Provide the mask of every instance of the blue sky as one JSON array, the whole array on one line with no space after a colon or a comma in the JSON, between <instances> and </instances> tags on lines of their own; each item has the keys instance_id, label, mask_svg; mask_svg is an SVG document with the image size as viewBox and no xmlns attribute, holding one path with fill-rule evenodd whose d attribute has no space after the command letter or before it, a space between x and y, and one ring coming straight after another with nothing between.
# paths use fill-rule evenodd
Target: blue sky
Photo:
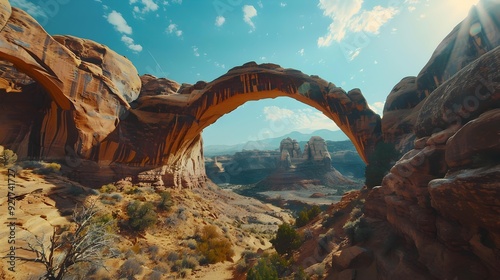
<instances>
[{"instance_id":1,"label":"blue sky","mask_svg":"<svg viewBox=\"0 0 500 280\"><path fill-rule=\"evenodd\" d=\"M10 0L11 4L24 9L37 19L50 34L67 34L94 40L107 46L130 59L141 74L149 73L159 77L166 77L181 83L194 83L199 80L210 81L224 74L231 68L250 61L276 63L286 68L294 68L311 75L317 75L345 89L360 88L374 110L381 113L385 99L392 88L403 77L418 74L442 39L466 16L470 8L477 0L275 0L51 0ZM280 98L248 102L204 130L203 136L206 145L219 144L233 144L283 135L292 131L308 132L324 128L334 130L338 128L318 111L292 99Z\"/></svg>"}]
</instances>

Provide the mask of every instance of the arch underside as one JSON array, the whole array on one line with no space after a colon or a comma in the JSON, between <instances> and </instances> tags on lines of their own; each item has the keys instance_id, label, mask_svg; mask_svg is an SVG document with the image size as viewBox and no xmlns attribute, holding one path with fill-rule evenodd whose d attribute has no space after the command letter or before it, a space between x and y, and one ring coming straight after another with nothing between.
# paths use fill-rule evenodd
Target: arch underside
<instances>
[{"instance_id":1,"label":"arch underside","mask_svg":"<svg viewBox=\"0 0 500 280\"><path fill-rule=\"evenodd\" d=\"M162 168L161 174L170 173L176 185L182 184L186 177L204 177L204 171L201 132L223 115L229 113L248 101L287 96L318 109L335 122L353 142L360 155L365 160L381 136L380 117L368 108L367 102L358 89L347 92L316 76L308 76L297 70L283 68L274 64L257 64L253 62L231 69L228 73L209 83L199 82L194 85L182 85L170 80L147 75L139 78L136 68L127 59L102 45L91 41L69 36L49 36L34 19L24 12L15 8L11 9L8 1L0 0L0 60L4 62L0 68L0 97L6 100L14 94L28 103L36 102L33 94L43 94L43 106L26 105L37 109L37 116L32 118L20 118L9 122L7 112L0 113L7 122L0 127L2 131L1 144L18 152L21 158L36 158L62 160L75 156L85 161L91 162L89 170L111 169L110 173L128 174L130 170L141 171ZM7 72L21 73L14 77L8 76ZM82 164L72 167L76 170L82 168Z\"/></svg>"}]
</instances>

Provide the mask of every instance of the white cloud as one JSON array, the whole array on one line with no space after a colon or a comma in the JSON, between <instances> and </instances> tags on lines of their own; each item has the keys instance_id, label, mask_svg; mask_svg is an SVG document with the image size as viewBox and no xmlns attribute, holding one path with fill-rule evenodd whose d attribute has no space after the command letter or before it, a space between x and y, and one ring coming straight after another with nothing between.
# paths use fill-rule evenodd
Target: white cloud
<instances>
[{"instance_id":1,"label":"white cloud","mask_svg":"<svg viewBox=\"0 0 500 280\"><path fill-rule=\"evenodd\" d=\"M214 65L219 68L225 69L225 64L222 64L218 62L214 62Z\"/></svg>"},{"instance_id":2,"label":"white cloud","mask_svg":"<svg viewBox=\"0 0 500 280\"><path fill-rule=\"evenodd\" d=\"M116 30L121 33L128 34L128 35L132 34L132 28L128 25L126 21L120 13L113 10L112 12L108 14L107 19L108 22L113 25Z\"/></svg>"},{"instance_id":3,"label":"white cloud","mask_svg":"<svg viewBox=\"0 0 500 280\"><path fill-rule=\"evenodd\" d=\"M176 24L172 23L170 23L166 29L166 32L170 34L174 33L175 35L179 37L182 36L183 32L182 30L178 29L178 26Z\"/></svg>"},{"instance_id":4,"label":"white cloud","mask_svg":"<svg viewBox=\"0 0 500 280\"><path fill-rule=\"evenodd\" d=\"M198 47L194 46L192 46L194 56L199 57L200 55L198 49Z\"/></svg>"},{"instance_id":5,"label":"white cloud","mask_svg":"<svg viewBox=\"0 0 500 280\"><path fill-rule=\"evenodd\" d=\"M310 108L302 109L295 109L293 110L276 106L268 106L263 108L263 113L266 121L269 121L271 129L282 127L293 127L294 130L305 131L311 132L320 129L339 130L338 126L332 120L328 118L321 112Z\"/></svg>"},{"instance_id":6,"label":"white cloud","mask_svg":"<svg viewBox=\"0 0 500 280\"><path fill-rule=\"evenodd\" d=\"M221 16L217 16L215 21L215 25L219 27L223 25L225 22L225 17Z\"/></svg>"},{"instance_id":7,"label":"white cloud","mask_svg":"<svg viewBox=\"0 0 500 280\"><path fill-rule=\"evenodd\" d=\"M398 13L397 9L393 7L388 7L376 6L370 10L363 10L362 8L364 0L354 0L350 1L338 0L320 0L318 5L321 10L323 10L323 15L332 19L332 23L329 25L327 34L319 38L318 39L317 43L319 47L325 47L330 46L332 42L340 42L345 39L345 38L349 32L364 32L376 34L378 33L380 28Z\"/></svg>"},{"instance_id":8,"label":"white cloud","mask_svg":"<svg viewBox=\"0 0 500 280\"><path fill-rule=\"evenodd\" d=\"M250 5L244 5L243 10L244 15L243 18L246 23L251 26L252 30L255 30L255 26L252 20L253 17L257 16L257 11L254 6Z\"/></svg>"},{"instance_id":9,"label":"white cloud","mask_svg":"<svg viewBox=\"0 0 500 280\"><path fill-rule=\"evenodd\" d=\"M284 2L280 2L280 6L282 7L286 7L287 5L288 4Z\"/></svg>"},{"instance_id":10,"label":"white cloud","mask_svg":"<svg viewBox=\"0 0 500 280\"><path fill-rule=\"evenodd\" d=\"M304 48L300 49L297 53L301 56L305 55L304 54L304 49L302 49Z\"/></svg>"},{"instance_id":11,"label":"white cloud","mask_svg":"<svg viewBox=\"0 0 500 280\"><path fill-rule=\"evenodd\" d=\"M369 108L373 111L381 116L382 116L383 112L383 107L384 109L385 102L375 102L371 104L369 104Z\"/></svg>"},{"instance_id":12,"label":"white cloud","mask_svg":"<svg viewBox=\"0 0 500 280\"><path fill-rule=\"evenodd\" d=\"M32 16L36 18L48 18L48 17L43 8L26 0L10 0L11 5L20 8L25 11Z\"/></svg>"},{"instance_id":13,"label":"white cloud","mask_svg":"<svg viewBox=\"0 0 500 280\"><path fill-rule=\"evenodd\" d=\"M107 20L118 32L123 34L121 38L121 41L131 50L136 53L140 52L144 49L143 48L140 44L135 44L133 38L132 38L126 35L132 35L132 28L128 25L126 21L121 14L113 10L112 12L107 15ZM135 0L131 0L131 2L133 1Z\"/></svg>"},{"instance_id":14,"label":"white cloud","mask_svg":"<svg viewBox=\"0 0 500 280\"><path fill-rule=\"evenodd\" d=\"M143 50L142 46L138 44L134 44L134 40L131 38L125 35L123 35L121 39L121 41L125 43L125 46L126 44L128 48L135 52L140 52Z\"/></svg>"},{"instance_id":15,"label":"white cloud","mask_svg":"<svg viewBox=\"0 0 500 280\"><path fill-rule=\"evenodd\" d=\"M157 11L159 7L159 5L155 2L152 0L140 0L140 4L141 3L143 7L141 10L138 6L134 6L134 12L139 13L145 14L149 12ZM131 5L137 4L139 1L139 0L130 0L129 3Z\"/></svg>"},{"instance_id":16,"label":"white cloud","mask_svg":"<svg viewBox=\"0 0 500 280\"><path fill-rule=\"evenodd\" d=\"M351 31L356 32L366 32L374 34L378 34L381 27L398 13L397 9L393 7L385 8L380 6L376 6L370 11L363 11L360 15L353 18L351 22L349 27Z\"/></svg>"}]
</instances>

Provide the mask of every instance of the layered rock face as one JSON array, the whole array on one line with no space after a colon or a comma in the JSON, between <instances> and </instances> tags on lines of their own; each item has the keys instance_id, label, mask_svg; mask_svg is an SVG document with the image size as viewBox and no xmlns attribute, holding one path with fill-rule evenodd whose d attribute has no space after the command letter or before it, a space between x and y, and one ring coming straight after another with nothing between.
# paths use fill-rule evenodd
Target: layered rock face
<instances>
[{"instance_id":1,"label":"layered rock face","mask_svg":"<svg viewBox=\"0 0 500 280\"><path fill-rule=\"evenodd\" d=\"M420 109L431 109L424 106L422 101L439 87L443 88L444 83L470 63L500 44L500 26L497 20L500 15L497 0L482 0L470 11L469 16L454 29L441 43L437 48L429 61L416 77L405 77L393 89L388 96L385 104L382 125L383 136L386 141L396 143L399 150L406 152L413 148L413 143L416 138L413 131ZM484 82L491 83L488 76L481 76ZM432 114L441 115L440 111L435 110ZM438 107L430 106L431 108L438 109ZM451 108L452 111L457 109Z\"/></svg>"},{"instance_id":2,"label":"layered rock face","mask_svg":"<svg viewBox=\"0 0 500 280\"><path fill-rule=\"evenodd\" d=\"M482 1L470 14L441 44L417 78L405 78L396 86L387 99L383 123L384 137L398 145L406 153L395 165L384 179L382 185L371 190L365 204L365 214L376 220L386 221L395 232L404 237L405 249L403 256L393 257L376 253L377 268L383 279L403 279L410 274L413 279L500 279L500 140L500 35L499 28L500 6L498 1Z\"/></svg>"},{"instance_id":3,"label":"layered rock face","mask_svg":"<svg viewBox=\"0 0 500 280\"><path fill-rule=\"evenodd\" d=\"M157 185L194 187L202 185L206 179L202 153L201 131L223 115L230 112L247 101L282 96L288 96L316 108L337 123L353 142L361 156L365 160L381 136L380 117L369 109L366 101L359 90L345 91L316 76L308 76L296 70L282 68L278 65L249 63L232 69L226 74L210 83L199 82L194 85L181 85L173 81L148 75L139 77L135 68L126 58L98 43L69 36L49 36L29 14L10 6L8 0L0 0L0 37L1 85L0 143L18 153L21 159L30 158L64 161L71 167L71 176L92 185L129 176Z\"/></svg>"}]
</instances>

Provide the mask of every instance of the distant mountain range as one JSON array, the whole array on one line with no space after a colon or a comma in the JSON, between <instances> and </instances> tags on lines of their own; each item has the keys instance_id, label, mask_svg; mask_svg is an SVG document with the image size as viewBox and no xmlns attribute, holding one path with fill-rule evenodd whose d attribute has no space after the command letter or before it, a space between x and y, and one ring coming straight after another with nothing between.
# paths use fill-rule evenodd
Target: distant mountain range
<instances>
[{"instance_id":1,"label":"distant mountain range","mask_svg":"<svg viewBox=\"0 0 500 280\"><path fill-rule=\"evenodd\" d=\"M245 150L275 150L279 149L280 143L283 139L289 137L296 140L300 142L308 141L312 136L319 136L328 141L341 141L348 140L348 138L341 130L333 131L325 129L320 130L307 134L295 131L285 135L279 137L266 139L255 141L250 141L243 143L232 145L209 145L204 147L204 154L209 157L214 156L233 154L240 151ZM303 147L301 144L301 150Z\"/></svg>"}]
</instances>

